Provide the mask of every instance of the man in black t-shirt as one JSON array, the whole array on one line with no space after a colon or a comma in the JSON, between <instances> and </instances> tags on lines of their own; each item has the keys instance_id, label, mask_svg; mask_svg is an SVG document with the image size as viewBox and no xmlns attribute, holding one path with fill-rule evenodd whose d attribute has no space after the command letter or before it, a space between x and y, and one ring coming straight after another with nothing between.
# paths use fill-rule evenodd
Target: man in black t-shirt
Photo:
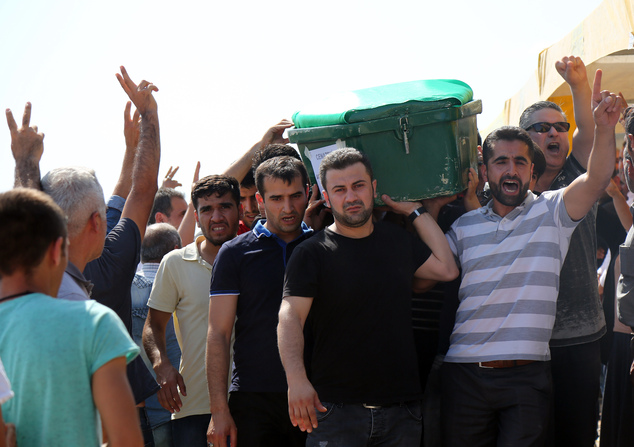
<instances>
[{"instance_id":1,"label":"man in black t-shirt","mask_svg":"<svg viewBox=\"0 0 634 447\"><path fill-rule=\"evenodd\" d=\"M419 203L393 201L385 195L381 199L396 212L409 216L423 242L403 230L371 219L376 188L370 164L364 155L351 147L331 152L321 163L320 174L324 195L335 221L330 227L299 245L295 250L287 267L282 305L279 316L278 343L288 382L289 413L293 424L308 432L307 447L338 439L337 445L366 445L369 436L385 445L419 445L421 432L420 388L411 325L411 288L414 277L446 281L454 279L458 274L454 259L442 231ZM303 328L308 316L314 342L310 371L306 371L303 359ZM315 409L323 413L317 416Z\"/></svg>"}]
</instances>

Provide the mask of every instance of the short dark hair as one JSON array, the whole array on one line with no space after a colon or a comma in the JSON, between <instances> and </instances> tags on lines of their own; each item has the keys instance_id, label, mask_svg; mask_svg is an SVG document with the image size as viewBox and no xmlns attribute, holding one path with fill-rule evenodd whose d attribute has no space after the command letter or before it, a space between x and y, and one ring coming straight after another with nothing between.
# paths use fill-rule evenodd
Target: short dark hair
<instances>
[{"instance_id":1,"label":"short dark hair","mask_svg":"<svg viewBox=\"0 0 634 447\"><path fill-rule=\"evenodd\" d=\"M282 144L269 144L256 152L253 158L252 167L252 172L254 176L257 169L259 165L268 160L275 157L286 156L292 157L297 159L301 161L301 158L298 152L292 147L288 145Z\"/></svg>"},{"instance_id":2,"label":"short dark hair","mask_svg":"<svg viewBox=\"0 0 634 447\"><path fill-rule=\"evenodd\" d=\"M540 147L536 144L534 144L534 150L535 148L533 162L534 166L533 169L533 173L536 177L538 179L543 175L545 171L547 166L545 157L543 152Z\"/></svg>"},{"instance_id":3,"label":"short dark hair","mask_svg":"<svg viewBox=\"0 0 634 447\"><path fill-rule=\"evenodd\" d=\"M149 218L148 225L156 223L155 215L158 211L164 214L169 218L172 211L172 204L171 202L172 198L177 197L185 200L184 194L172 188L168 188L160 187L155 196L152 210Z\"/></svg>"},{"instance_id":4,"label":"short dark hair","mask_svg":"<svg viewBox=\"0 0 634 447\"><path fill-rule=\"evenodd\" d=\"M269 177L283 180L286 184L290 184L297 177L301 177L302 185L308 186L308 176L305 167L301 161L295 158L287 156L279 156L267 160L258 166L255 174L255 178L258 191L263 198L265 194L264 183L265 178Z\"/></svg>"},{"instance_id":5,"label":"short dark hair","mask_svg":"<svg viewBox=\"0 0 634 447\"><path fill-rule=\"evenodd\" d=\"M230 192L232 198L238 207L240 206L240 191L238 182L233 176L219 175L210 175L201 179L193 185L191 196L192 200L195 209L198 210L198 200L201 198L205 198L215 194L220 197Z\"/></svg>"},{"instance_id":6,"label":"short dark hair","mask_svg":"<svg viewBox=\"0 0 634 447\"><path fill-rule=\"evenodd\" d=\"M491 158L494 145L499 141L521 141L527 145L531 163L535 161L536 144L534 143L529 134L525 130L515 126L503 126L493 131L488 135L483 143L482 147L483 161L486 167L490 158Z\"/></svg>"},{"instance_id":7,"label":"short dark hair","mask_svg":"<svg viewBox=\"0 0 634 447\"><path fill-rule=\"evenodd\" d=\"M519 120L519 125L522 129L526 129L532 124L531 119L532 114L540 110L549 108L561 113L564 119L567 120L567 118L565 114L559 105L553 102L549 101L538 101L525 109L522 113Z\"/></svg>"},{"instance_id":8,"label":"short dark hair","mask_svg":"<svg viewBox=\"0 0 634 447\"><path fill-rule=\"evenodd\" d=\"M240 183L240 187L243 188L251 188L255 186L255 180L254 176L253 171L249 170L245 176Z\"/></svg>"},{"instance_id":9,"label":"short dark hair","mask_svg":"<svg viewBox=\"0 0 634 447\"><path fill-rule=\"evenodd\" d=\"M634 135L634 108L630 107L628 107L624 112L626 134L629 134ZM628 141L629 143L629 138Z\"/></svg>"},{"instance_id":10,"label":"short dark hair","mask_svg":"<svg viewBox=\"0 0 634 447\"><path fill-rule=\"evenodd\" d=\"M13 274L16 270L21 269L28 276L40 264L51 244L61 237L67 238L66 218L61 208L48 195L34 189L17 188L0 194L0 277Z\"/></svg>"},{"instance_id":11,"label":"short dark hair","mask_svg":"<svg viewBox=\"0 0 634 447\"><path fill-rule=\"evenodd\" d=\"M142 243L140 255L142 263L154 262L159 263L165 255L176 248L181 248L182 245L180 236L178 232L172 225L165 223L157 223L147 227Z\"/></svg>"},{"instance_id":12,"label":"short dark hair","mask_svg":"<svg viewBox=\"0 0 634 447\"><path fill-rule=\"evenodd\" d=\"M321 162L319 170L319 176L323 188L326 189L326 175L328 170L342 170L357 163L362 163L365 167L372 181L374 179L371 164L367 156L363 153L353 148L341 148L329 153Z\"/></svg>"}]
</instances>

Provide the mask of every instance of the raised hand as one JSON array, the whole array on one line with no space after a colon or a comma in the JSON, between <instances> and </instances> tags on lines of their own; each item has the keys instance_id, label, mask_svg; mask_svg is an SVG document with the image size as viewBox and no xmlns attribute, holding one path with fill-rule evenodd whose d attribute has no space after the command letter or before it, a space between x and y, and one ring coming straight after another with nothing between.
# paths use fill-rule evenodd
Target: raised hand
<instances>
[{"instance_id":1,"label":"raised hand","mask_svg":"<svg viewBox=\"0 0 634 447\"><path fill-rule=\"evenodd\" d=\"M269 144L285 144L290 141L282 136L285 130L293 126L293 124L290 120L284 119L277 124L268 129L261 141L261 147L264 147Z\"/></svg>"},{"instance_id":2,"label":"raised hand","mask_svg":"<svg viewBox=\"0 0 634 447\"><path fill-rule=\"evenodd\" d=\"M30 126L31 110L31 103L27 101L22 120L22 126L18 128L14 118L10 109L6 109L6 117L11 136L11 148L13 156L16 161L28 159L39 164L43 151L43 143L44 133L38 133L38 126Z\"/></svg>"},{"instance_id":3,"label":"raised hand","mask_svg":"<svg viewBox=\"0 0 634 447\"><path fill-rule=\"evenodd\" d=\"M602 70L598 69L596 72L593 85L592 98L593 117L597 127L603 127L614 128L621 117L621 112L623 108L623 102L620 96L605 90L601 90Z\"/></svg>"},{"instance_id":4,"label":"raised hand","mask_svg":"<svg viewBox=\"0 0 634 447\"><path fill-rule=\"evenodd\" d=\"M140 133L140 114L137 108L131 117L131 101L128 101L125 108L124 117L124 135L126 144L126 148L131 149L135 149L138 145Z\"/></svg>"},{"instance_id":5,"label":"raised hand","mask_svg":"<svg viewBox=\"0 0 634 447\"><path fill-rule=\"evenodd\" d=\"M182 186L182 184L176 180L173 179L174 175L175 175L179 168L179 166L175 167L174 169L171 165L163 181L162 186L164 188L172 188L172 189L177 187Z\"/></svg>"},{"instance_id":6,"label":"raised hand","mask_svg":"<svg viewBox=\"0 0 634 447\"><path fill-rule=\"evenodd\" d=\"M588 80L586 68L581 58L572 56L562 58L562 60L555 63L555 67L557 71L568 84L572 87L583 86L587 85Z\"/></svg>"},{"instance_id":7,"label":"raised hand","mask_svg":"<svg viewBox=\"0 0 634 447\"><path fill-rule=\"evenodd\" d=\"M158 91L158 88L153 84L143 79L137 86L130 78L125 68L120 66L121 74L116 74L117 79L126 93L141 115L142 117L147 113L155 113L157 110L157 104L152 94L153 91Z\"/></svg>"}]
</instances>

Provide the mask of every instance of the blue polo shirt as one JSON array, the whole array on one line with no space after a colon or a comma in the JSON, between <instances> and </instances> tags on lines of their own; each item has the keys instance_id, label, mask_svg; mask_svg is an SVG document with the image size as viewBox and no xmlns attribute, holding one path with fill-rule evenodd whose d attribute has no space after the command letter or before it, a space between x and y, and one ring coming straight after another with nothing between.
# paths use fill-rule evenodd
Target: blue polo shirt
<instances>
[{"instance_id":1,"label":"blue polo shirt","mask_svg":"<svg viewBox=\"0 0 634 447\"><path fill-rule=\"evenodd\" d=\"M214 261L210 292L211 297L218 295L238 295L235 329L234 360L230 391L263 392L287 392L287 384L277 345L277 334L278 314L282 298L284 275L287 262L294 248L312 234L313 230L302 223L302 234L297 238L288 244L266 229L263 224L264 220L260 220L253 229L223 244Z\"/></svg>"}]
</instances>

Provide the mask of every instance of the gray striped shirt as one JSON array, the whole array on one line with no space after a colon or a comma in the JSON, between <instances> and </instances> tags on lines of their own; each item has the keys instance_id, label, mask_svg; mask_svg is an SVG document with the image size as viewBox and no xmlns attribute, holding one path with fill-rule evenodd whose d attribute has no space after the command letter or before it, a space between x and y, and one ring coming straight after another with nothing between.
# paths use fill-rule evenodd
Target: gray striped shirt
<instances>
[{"instance_id":1,"label":"gray striped shirt","mask_svg":"<svg viewBox=\"0 0 634 447\"><path fill-rule=\"evenodd\" d=\"M555 318L560 273L572 233L578 222L572 221L565 208L562 190L544 192L539 198L529 191L525 201L503 218L491 210L492 201L484 207L464 215L455 222L446 236L462 271L462 281L459 293L460 304L445 361L455 363L521 359L543 361L550 360L549 342Z\"/></svg>"}]
</instances>

